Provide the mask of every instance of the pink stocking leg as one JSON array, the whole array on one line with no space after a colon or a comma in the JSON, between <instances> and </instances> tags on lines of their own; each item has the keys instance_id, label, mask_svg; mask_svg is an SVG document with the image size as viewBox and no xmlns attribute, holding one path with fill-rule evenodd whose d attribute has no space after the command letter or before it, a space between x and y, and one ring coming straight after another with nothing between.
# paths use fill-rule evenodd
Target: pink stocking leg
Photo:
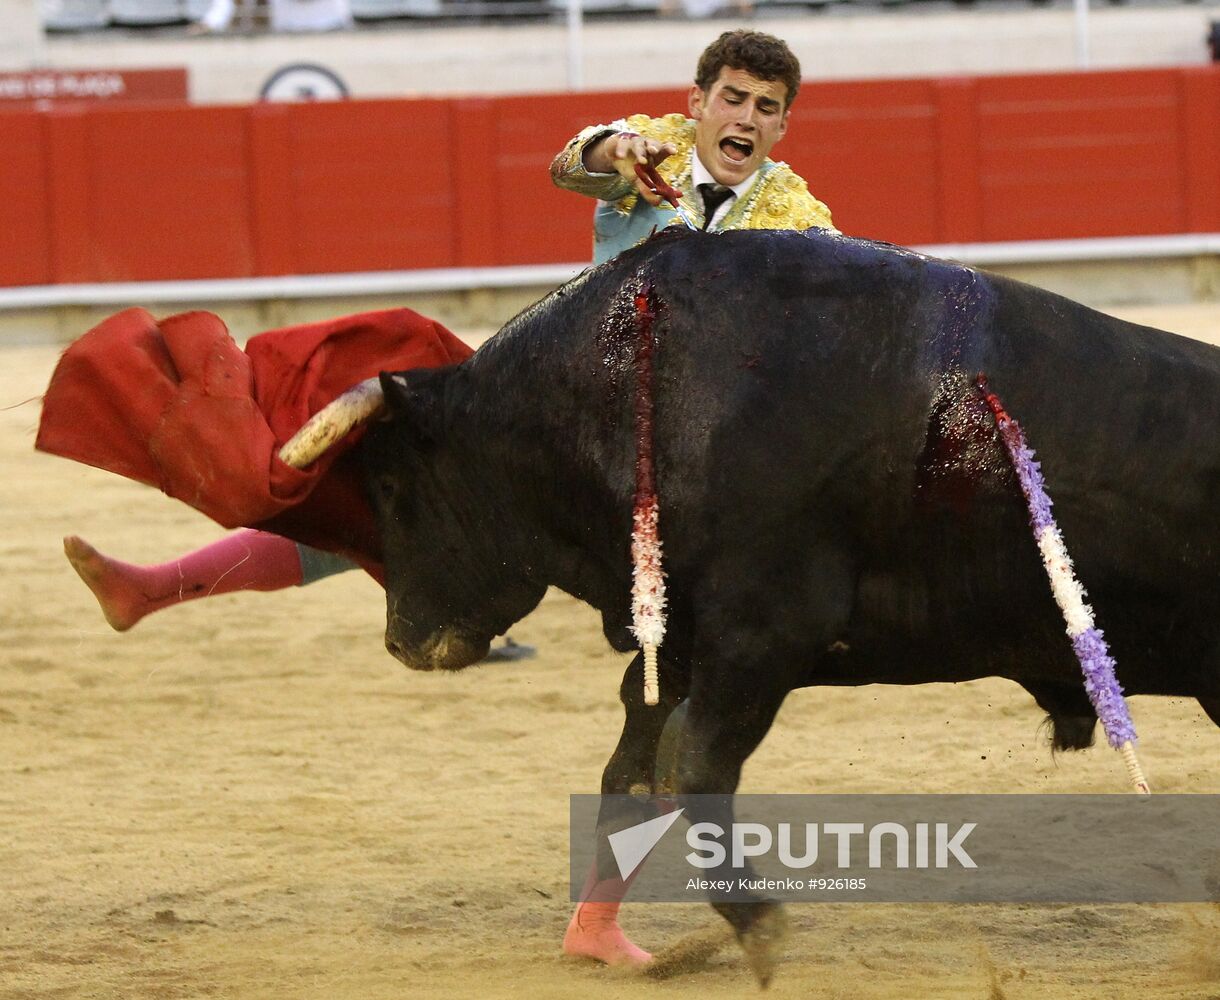
<instances>
[{"instance_id":1,"label":"pink stocking leg","mask_svg":"<svg viewBox=\"0 0 1220 1000\"><path fill-rule=\"evenodd\" d=\"M64 539L64 550L70 563L95 596L108 623L118 631L126 631L149 613L189 600L241 590L272 591L301 583L303 577L296 543L271 533L243 529L182 557L159 565L138 566L104 556L82 539L72 535Z\"/></svg>"},{"instance_id":2,"label":"pink stocking leg","mask_svg":"<svg viewBox=\"0 0 1220 1000\"><path fill-rule=\"evenodd\" d=\"M643 965L649 962L652 956L629 940L617 923L617 915L628 886L622 879L616 878L598 881L594 870L590 876L564 936L563 947L564 954L595 959L610 965Z\"/></svg>"}]
</instances>

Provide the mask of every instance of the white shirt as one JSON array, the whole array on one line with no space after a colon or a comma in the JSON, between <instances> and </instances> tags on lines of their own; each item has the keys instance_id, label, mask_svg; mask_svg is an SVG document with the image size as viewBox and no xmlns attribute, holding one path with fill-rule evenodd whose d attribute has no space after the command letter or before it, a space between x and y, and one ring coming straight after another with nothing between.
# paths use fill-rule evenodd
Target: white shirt
<instances>
[{"instance_id":1,"label":"white shirt","mask_svg":"<svg viewBox=\"0 0 1220 1000\"><path fill-rule=\"evenodd\" d=\"M718 208L713 218L708 224L709 229L724 219L737 199L744 196L757 178L758 174L757 170L741 182L730 187L734 196L726 198ZM703 164L697 153L697 149L692 149L692 186L696 192L700 184L713 184L721 186Z\"/></svg>"}]
</instances>

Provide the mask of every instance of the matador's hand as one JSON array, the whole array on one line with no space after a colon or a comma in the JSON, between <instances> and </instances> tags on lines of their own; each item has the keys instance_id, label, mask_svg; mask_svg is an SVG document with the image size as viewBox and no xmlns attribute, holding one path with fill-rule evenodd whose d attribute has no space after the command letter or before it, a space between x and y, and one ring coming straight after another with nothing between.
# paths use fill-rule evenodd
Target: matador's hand
<instances>
[{"instance_id":1,"label":"matador's hand","mask_svg":"<svg viewBox=\"0 0 1220 1000\"><path fill-rule=\"evenodd\" d=\"M657 166L677 150L673 143L664 143L630 132L621 132L603 139L602 151L614 170L633 184L638 193L651 205L656 206L661 203L661 196L646 179L639 176L635 168L637 164L650 168Z\"/></svg>"}]
</instances>

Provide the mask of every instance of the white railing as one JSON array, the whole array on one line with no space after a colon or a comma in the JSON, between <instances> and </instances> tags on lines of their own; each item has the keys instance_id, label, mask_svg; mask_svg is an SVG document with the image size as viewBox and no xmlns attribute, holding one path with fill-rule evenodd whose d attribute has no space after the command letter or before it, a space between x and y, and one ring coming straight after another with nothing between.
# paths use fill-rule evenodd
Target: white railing
<instances>
[{"instance_id":1,"label":"white railing","mask_svg":"<svg viewBox=\"0 0 1220 1000\"><path fill-rule=\"evenodd\" d=\"M122 306L138 303L192 303L380 296L526 287L553 288L579 273L587 263L561 263L502 267L440 269L197 280L48 285L0 288L0 311L77 306ZM928 255L982 267L1032 263L1060 263L1220 256L1220 233L1182 235L994 243L929 245L911 248Z\"/></svg>"}]
</instances>

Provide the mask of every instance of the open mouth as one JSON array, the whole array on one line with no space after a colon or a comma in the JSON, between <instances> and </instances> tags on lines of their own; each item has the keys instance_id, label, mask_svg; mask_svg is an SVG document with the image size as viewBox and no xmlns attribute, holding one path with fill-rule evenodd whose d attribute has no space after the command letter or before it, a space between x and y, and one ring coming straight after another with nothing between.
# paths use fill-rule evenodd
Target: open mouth
<instances>
[{"instance_id":1,"label":"open mouth","mask_svg":"<svg viewBox=\"0 0 1220 1000\"><path fill-rule=\"evenodd\" d=\"M751 156L754 150L754 146L752 142L746 139L731 137L721 140L719 145L723 153L730 159L736 162L743 162Z\"/></svg>"}]
</instances>

